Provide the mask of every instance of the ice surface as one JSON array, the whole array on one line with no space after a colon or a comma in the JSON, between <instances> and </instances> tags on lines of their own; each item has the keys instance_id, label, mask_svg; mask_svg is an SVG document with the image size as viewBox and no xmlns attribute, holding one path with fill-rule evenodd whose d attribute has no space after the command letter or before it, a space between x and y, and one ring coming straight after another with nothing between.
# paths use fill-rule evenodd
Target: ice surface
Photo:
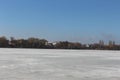
<instances>
[{"instance_id":1,"label":"ice surface","mask_svg":"<svg viewBox=\"0 0 120 80\"><path fill-rule=\"evenodd\" d=\"M90 50L56 50L38 49L2 49L1 47L0 52L0 80L120 80L120 52L118 51L108 51Z\"/></svg>"}]
</instances>

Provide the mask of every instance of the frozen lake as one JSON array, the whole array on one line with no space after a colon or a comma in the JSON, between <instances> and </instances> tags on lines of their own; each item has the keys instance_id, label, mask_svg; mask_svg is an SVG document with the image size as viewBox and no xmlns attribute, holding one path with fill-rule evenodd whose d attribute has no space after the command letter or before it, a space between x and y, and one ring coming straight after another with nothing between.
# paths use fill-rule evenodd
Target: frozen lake
<instances>
[{"instance_id":1,"label":"frozen lake","mask_svg":"<svg viewBox=\"0 0 120 80\"><path fill-rule=\"evenodd\" d=\"M120 52L118 51L110 51L84 50L54 50L32 49L0 49L0 80L120 80Z\"/></svg>"}]
</instances>

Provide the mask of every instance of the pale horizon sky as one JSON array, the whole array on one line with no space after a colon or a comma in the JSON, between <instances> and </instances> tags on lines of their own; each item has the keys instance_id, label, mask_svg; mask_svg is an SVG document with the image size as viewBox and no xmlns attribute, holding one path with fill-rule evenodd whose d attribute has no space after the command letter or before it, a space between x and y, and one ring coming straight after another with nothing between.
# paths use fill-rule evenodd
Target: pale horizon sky
<instances>
[{"instance_id":1,"label":"pale horizon sky","mask_svg":"<svg viewBox=\"0 0 120 80\"><path fill-rule=\"evenodd\" d=\"M97 42L100 40L108 41L111 40L117 41L115 42L120 43L120 9L120 0L0 0L0 36L12 37L11 36L18 38L24 38L33 37L44 38L50 41L64 41L66 40L75 42L79 42L88 43Z\"/></svg>"}]
</instances>

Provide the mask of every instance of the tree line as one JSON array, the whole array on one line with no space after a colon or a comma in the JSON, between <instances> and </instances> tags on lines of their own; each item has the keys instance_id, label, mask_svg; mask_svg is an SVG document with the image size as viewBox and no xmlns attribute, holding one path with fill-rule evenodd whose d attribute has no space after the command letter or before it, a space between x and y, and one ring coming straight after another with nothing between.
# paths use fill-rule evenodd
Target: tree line
<instances>
[{"instance_id":1,"label":"tree line","mask_svg":"<svg viewBox=\"0 0 120 80\"><path fill-rule=\"evenodd\" d=\"M16 39L13 37L12 37L9 39L7 39L7 38L3 36L4 37L0 37L0 48L31 48L46 49L87 49L102 50L120 50L120 46L119 44L115 44L115 42L113 41L108 41L110 42L106 45L103 40L101 40L97 43L89 44L83 44L79 42L75 42L63 41L55 42L51 43L47 41L49 40L36 38L32 37L27 39Z\"/></svg>"}]
</instances>

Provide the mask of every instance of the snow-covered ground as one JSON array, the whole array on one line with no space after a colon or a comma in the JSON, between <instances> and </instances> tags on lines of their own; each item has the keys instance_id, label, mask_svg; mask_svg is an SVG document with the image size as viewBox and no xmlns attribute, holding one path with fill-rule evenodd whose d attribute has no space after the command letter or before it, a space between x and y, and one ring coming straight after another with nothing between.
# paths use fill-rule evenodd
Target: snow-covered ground
<instances>
[{"instance_id":1,"label":"snow-covered ground","mask_svg":"<svg viewBox=\"0 0 120 80\"><path fill-rule=\"evenodd\" d=\"M60 50L34 49L0 49L0 80L120 80L120 52L118 51L106 51L88 50Z\"/></svg>"}]
</instances>

